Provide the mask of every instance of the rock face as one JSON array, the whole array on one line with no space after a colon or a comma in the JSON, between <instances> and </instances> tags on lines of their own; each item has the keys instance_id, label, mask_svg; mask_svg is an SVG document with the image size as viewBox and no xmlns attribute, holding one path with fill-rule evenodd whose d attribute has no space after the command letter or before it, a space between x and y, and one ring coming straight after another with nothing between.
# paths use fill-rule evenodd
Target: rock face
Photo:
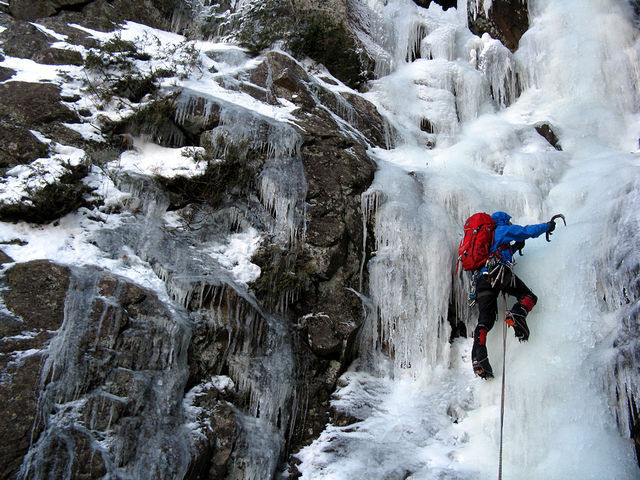
<instances>
[{"instance_id":1,"label":"rock face","mask_svg":"<svg viewBox=\"0 0 640 480\"><path fill-rule=\"evenodd\" d=\"M190 28L192 36L216 39L232 39L249 51L251 55L256 55L270 48L277 42L287 51L301 59L307 57L316 62L321 63L337 78L354 89L362 89L366 82L373 78L372 70L373 64L360 40L351 27L352 7L348 1L342 0L268 0L260 2L252 1L239 3L219 2L194 15L197 19Z\"/></svg>"},{"instance_id":2,"label":"rock face","mask_svg":"<svg viewBox=\"0 0 640 480\"><path fill-rule=\"evenodd\" d=\"M3 175L16 165L25 165L32 171L33 185L21 195L0 203L0 219L7 221L23 220L41 223L53 220L85 204L84 195L89 190L81 181L88 171L86 165L61 165L61 174L55 179L47 177L47 172L38 164L29 165L35 160L55 155L53 143L47 143L39 137L38 133L58 143L76 147L85 147L91 143L65 125L81 123L79 115L63 103L60 87L56 84L15 81L10 81L0 85L0 171ZM9 21L6 28L0 35L0 41L5 54L19 58L25 58L44 64L79 65L83 63L82 55L76 51L50 47L55 37L44 33L30 23L19 21ZM16 72L8 72L9 78Z\"/></svg>"},{"instance_id":3,"label":"rock face","mask_svg":"<svg viewBox=\"0 0 640 480\"><path fill-rule=\"evenodd\" d=\"M551 145L557 150L563 150L556 135L553 129L550 125L546 123L542 123L535 126L536 131L548 141L550 145Z\"/></svg>"},{"instance_id":4,"label":"rock face","mask_svg":"<svg viewBox=\"0 0 640 480\"><path fill-rule=\"evenodd\" d=\"M158 1L144 0L140 2L133 2L121 0L11 0L9 10L14 19L32 21L48 17L69 15L74 16L83 24L90 23L92 28L109 29L113 27L113 23L118 23L128 20L135 20L161 28L168 28L174 11L181 3L176 0L162 0Z\"/></svg>"},{"instance_id":5,"label":"rock face","mask_svg":"<svg viewBox=\"0 0 640 480\"><path fill-rule=\"evenodd\" d=\"M189 463L185 437L175 432L186 376L186 344L189 339L189 329L152 294L124 280L94 269L70 269L45 261L36 261L14 266L7 274L8 290L3 294L7 307L17 316L10 320L14 335L2 339L3 376L11 380L0 385L3 431L12 442L2 442L3 478L13 478L21 464L23 474L29 478L99 478L118 469L122 472L143 468L165 470L169 467L178 477L185 472ZM144 464L153 453L148 448L164 449L171 466ZM76 420L70 424L61 419L71 413ZM97 441L108 441L111 446L107 451ZM153 445L143 446L144 435L151 435L145 440Z\"/></svg>"},{"instance_id":6,"label":"rock face","mask_svg":"<svg viewBox=\"0 0 640 480\"><path fill-rule=\"evenodd\" d=\"M487 16L485 12L483 0L478 0L477 12L472 6L470 1L468 16L469 29L476 35L481 36L485 33L489 33L494 38L499 40L508 48L513 52L517 50L520 39L525 31L529 28L528 7L528 2L525 0L493 0Z\"/></svg>"},{"instance_id":7,"label":"rock face","mask_svg":"<svg viewBox=\"0 0 640 480\"><path fill-rule=\"evenodd\" d=\"M362 319L362 304L358 294L367 272L360 269L371 248L364 244L360 194L370 186L376 168L366 151L371 147L385 147L389 129L373 105L353 91L339 87L331 77L316 78L289 54L271 51L234 74L219 79L222 86L271 107L295 107L285 122L186 88L163 94L120 123L103 123L104 136L146 135L163 145L202 147L208 167L201 176L168 178L112 173L118 187L132 195L128 203L119 206L128 213L116 227L97 230L91 242L114 261L128 262L124 249L163 280L167 292L152 291L95 267L65 267L44 260L15 265L7 272L4 300L12 315L2 316L2 374L9 382L0 382L0 401L6 432L6 449L1 451L4 478L14 478L20 468L24 477L79 478L119 477L170 479L269 478L287 459L287 455L316 437L333 415L328 401L338 378L353 358L355 338ZM0 159L6 169L42 156L47 148L30 129L63 143L85 147L89 142L64 138L64 124L83 121L61 101L58 85L10 82L0 86ZM252 261L263 271L256 280L241 284L205 252L203 247L251 227L264 238ZM2 38L11 54L40 61L53 40L29 23L10 23ZM43 22L50 25L76 18L79 13L117 4L95 1L68 5L44 1L34 15L56 15ZM169 208L180 220L180 228L166 228L163 218ZM72 40L92 45L88 38L79 35ZM19 210L15 220L32 219ZM99 20L88 16L88 26Z\"/></svg>"},{"instance_id":8,"label":"rock face","mask_svg":"<svg viewBox=\"0 0 640 480\"><path fill-rule=\"evenodd\" d=\"M292 372L296 394L291 393L281 400L295 408L301 394L308 399L307 407L298 413L297 421L278 427L290 430L289 449L294 450L315 437L331 416L328 401L338 376L351 361L355 334L362 320L361 300L347 288L358 290L360 283L360 264L367 252L363 247L360 195L372 182L375 166L366 153L367 144L383 146L385 125L375 108L361 97L337 94L315 83L301 66L288 55L271 51L250 71L238 75L238 82L229 84L261 101L279 104L283 99L296 104L294 128L280 127L250 115L243 122L255 123L255 132L282 130L275 146L293 154L298 160L287 160L282 166L293 170L303 172L297 185L277 185L297 212L304 215L305 231L294 228L283 239L274 232L270 242L265 242L252 261L261 267L262 275L250 286L249 297L227 289L212 286L210 293L193 299L187 307L195 313L204 305L223 304L222 312L252 311L252 296L269 312L264 319L252 319L269 331L269 316L274 315L286 323L292 341L279 339L276 330L270 342L286 342L278 348L291 350L291 356L277 361L285 363L293 360L296 370L305 372L304 377ZM236 383L243 381L233 374L236 364L243 363L242 350L229 350L227 345L243 341L248 350L261 349L243 328L229 328L228 319L200 325L196 328L191 346L191 374L189 384L200 384L209 374L229 372ZM215 123L228 114L223 104L210 104L206 98L183 91L182 98L191 106L190 114L181 117L181 128L188 126L191 137L233 139L235 134L232 126ZM256 145L241 154L240 161L250 177L264 177L268 171L277 183L281 180L273 162L259 145L262 140L255 138ZM230 202L242 211L249 212L255 209L245 196L239 198L232 185L227 184L227 191L215 202L219 209ZM235 404L250 410L255 407L240 390ZM281 222L277 207L262 223ZM196 131L196 125L214 129L209 133ZM359 124L367 127L359 131L347 126ZM254 383L251 388L258 390L265 387ZM306 205L302 211L299 202L302 197ZM213 327L221 321L225 329ZM268 409L268 398L260 408ZM256 211L252 216L265 215ZM266 314L260 309L258 317Z\"/></svg>"},{"instance_id":9,"label":"rock face","mask_svg":"<svg viewBox=\"0 0 640 480\"><path fill-rule=\"evenodd\" d=\"M0 478L12 478L21 464L30 444L32 435L38 435L40 428L35 422L37 411L37 402L40 389L40 367L44 357L44 351L54 332L59 328L63 320L63 309L69 281L69 269L43 261L36 261L14 267L7 273L4 300L6 305L16 316L4 314L0 317L0 331L2 335L0 342L0 365L3 380L0 384L0 403L3 407L0 411L0 433L5 440L0 444Z\"/></svg>"}]
</instances>

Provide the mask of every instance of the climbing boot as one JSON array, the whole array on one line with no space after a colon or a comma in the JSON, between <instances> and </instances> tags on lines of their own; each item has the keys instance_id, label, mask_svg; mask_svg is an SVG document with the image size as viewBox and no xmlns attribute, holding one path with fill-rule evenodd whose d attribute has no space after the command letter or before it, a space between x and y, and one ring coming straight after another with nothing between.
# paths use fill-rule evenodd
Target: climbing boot
<instances>
[{"instance_id":1,"label":"climbing boot","mask_svg":"<svg viewBox=\"0 0 640 480\"><path fill-rule=\"evenodd\" d=\"M488 360L488 355L487 350L485 345L481 345L474 343L472 350L472 363L473 369L475 374L484 379L493 378L493 374L492 369Z\"/></svg>"},{"instance_id":2,"label":"climbing boot","mask_svg":"<svg viewBox=\"0 0 640 480\"><path fill-rule=\"evenodd\" d=\"M515 336L521 342L528 340L530 332L526 320L526 316L528 312L525 307L519 304L515 304L511 310L506 313L505 320L508 325L513 327Z\"/></svg>"}]
</instances>

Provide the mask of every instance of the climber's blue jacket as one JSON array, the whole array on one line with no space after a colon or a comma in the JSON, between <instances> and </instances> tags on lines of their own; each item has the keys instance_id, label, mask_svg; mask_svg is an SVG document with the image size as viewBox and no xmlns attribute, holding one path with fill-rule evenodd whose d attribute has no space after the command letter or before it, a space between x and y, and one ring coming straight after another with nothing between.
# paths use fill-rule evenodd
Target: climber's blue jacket
<instances>
[{"instance_id":1,"label":"climber's blue jacket","mask_svg":"<svg viewBox=\"0 0 640 480\"><path fill-rule=\"evenodd\" d=\"M530 238L535 238L549 230L549 223L545 223L523 226L510 224L511 216L504 212L499 211L490 215L497 224L494 234L494 241L489 252L492 253L498 250L498 254L504 262L512 262L513 252L509 245L511 241L523 241Z\"/></svg>"}]
</instances>

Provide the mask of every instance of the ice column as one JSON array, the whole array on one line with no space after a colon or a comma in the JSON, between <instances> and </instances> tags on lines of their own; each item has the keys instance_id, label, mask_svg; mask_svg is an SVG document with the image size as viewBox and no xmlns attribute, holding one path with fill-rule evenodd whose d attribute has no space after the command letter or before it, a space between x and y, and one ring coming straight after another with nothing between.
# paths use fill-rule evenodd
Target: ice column
<instances>
[{"instance_id":1,"label":"ice column","mask_svg":"<svg viewBox=\"0 0 640 480\"><path fill-rule=\"evenodd\" d=\"M374 348L388 353L393 357L395 373L408 371L417 376L431 373L437 365L445 364L449 353L449 340L451 329L447 319L452 283L450 266L455 260L449 244L452 237L448 236L455 227L443 209L425 199L422 180L409 175L403 170L384 163L377 174L374 184L365 196L371 198L370 206L378 206L375 215L375 255L368 264L370 277L369 286L373 306L364 325L361 337L361 352ZM384 202L377 193L380 189L385 192Z\"/></svg>"}]
</instances>

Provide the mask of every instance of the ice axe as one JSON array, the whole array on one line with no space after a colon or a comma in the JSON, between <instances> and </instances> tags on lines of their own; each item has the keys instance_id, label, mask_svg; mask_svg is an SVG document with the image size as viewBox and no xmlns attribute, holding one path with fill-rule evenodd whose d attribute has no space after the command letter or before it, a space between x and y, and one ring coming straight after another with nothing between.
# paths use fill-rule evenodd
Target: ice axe
<instances>
[{"instance_id":1,"label":"ice axe","mask_svg":"<svg viewBox=\"0 0 640 480\"><path fill-rule=\"evenodd\" d=\"M567 225L565 216L562 214L557 214L553 216L549 222L549 223L553 222L555 226L555 220L559 218L562 219L563 222L565 226ZM547 233L546 231L546 238L547 242L550 242L550 238L549 238L552 232L548 231Z\"/></svg>"}]
</instances>

